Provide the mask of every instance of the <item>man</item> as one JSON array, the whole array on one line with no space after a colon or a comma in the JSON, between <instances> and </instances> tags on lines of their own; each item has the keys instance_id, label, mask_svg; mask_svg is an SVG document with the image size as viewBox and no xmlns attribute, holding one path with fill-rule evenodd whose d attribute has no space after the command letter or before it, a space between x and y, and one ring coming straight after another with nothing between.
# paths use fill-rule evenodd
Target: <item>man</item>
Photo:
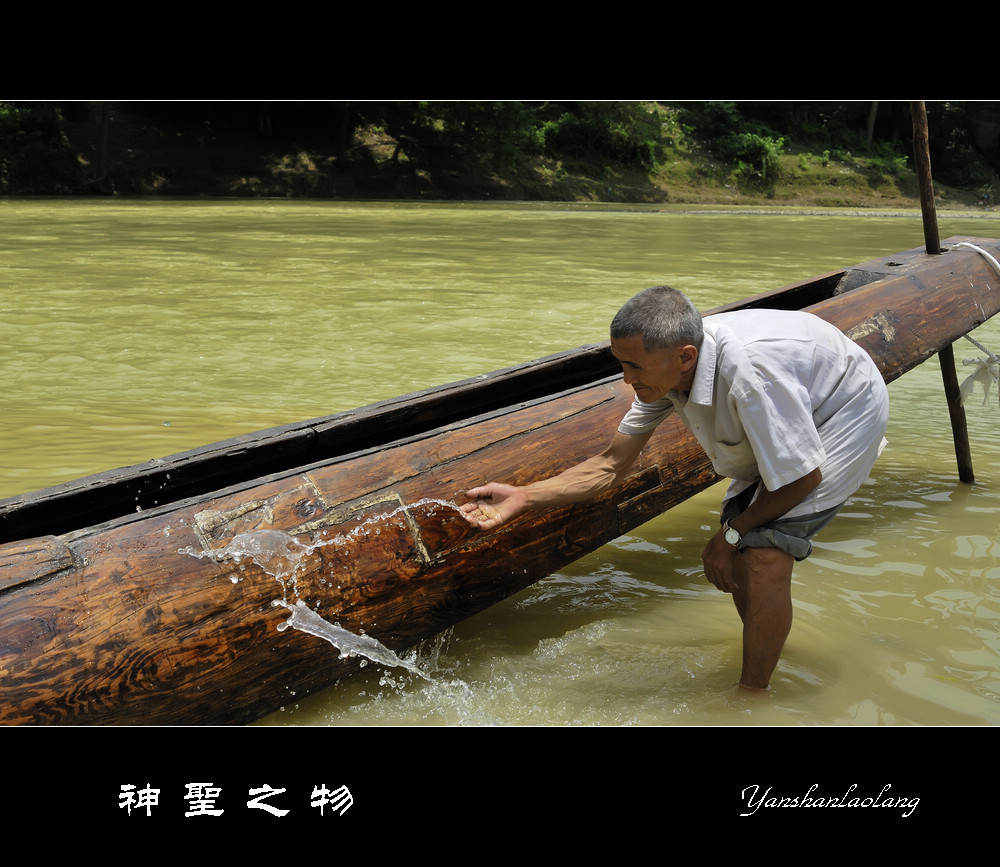
<instances>
[{"instance_id":1,"label":"man","mask_svg":"<svg viewBox=\"0 0 1000 867\"><path fill-rule=\"evenodd\" d=\"M807 312L764 310L733 311L703 318L687 297L670 287L656 286L639 293L623 306L611 323L611 348L636 396L605 451L551 478L518 487L494 483L468 490L465 518L483 530L495 527L527 509L552 507L577 502L611 488L625 476L658 424L675 411L704 448L717 473L732 480L723 499L719 531L708 542L702 554L707 579L732 596L743 623L743 661L739 686L752 690L767 690L792 623L791 579L794 562L811 554L811 539L864 482L883 447L888 417L888 392L872 358L834 326Z\"/></svg>"}]
</instances>

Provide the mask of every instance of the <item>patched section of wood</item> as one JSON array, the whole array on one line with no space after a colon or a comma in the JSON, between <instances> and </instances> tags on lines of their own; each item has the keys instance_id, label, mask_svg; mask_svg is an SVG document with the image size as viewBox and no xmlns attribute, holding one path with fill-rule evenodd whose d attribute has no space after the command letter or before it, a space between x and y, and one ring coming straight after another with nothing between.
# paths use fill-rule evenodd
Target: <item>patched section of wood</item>
<instances>
[{"instance_id":1,"label":"patched section of wood","mask_svg":"<svg viewBox=\"0 0 1000 867\"><path fill-rule=\"evenodd\" d=\"M274 482L255 491L252 499L242 499L239 495L226 497L213 504L216 508L200 511L195 516L195 531L205 550L210 551L223 547L238 535L278 527L294 535L302 531L297 529L319 520L329 512L309 478L304 477L302 484L289 488L281 482Z\"/></svg>"},{"instance_id":2,"label":"patched section of wood","mask_svg":"<svg viewBox=\"0 0 1000 867\"><path fill-rule=\"evenodd\" d=\"M252 500L233 509L223 511L205 510L195 515L195 529L206 550L213 550L219 541L229 540L242 533L251 532L263 525L273 525L273 513L268 502L260 500Z\"/></svg>"},{"instance_id":3,"label":"patched section of wood","mask_svg":"<svg viewBox=\"0 0 1000 867\"><path fill-rule=\"evenodd\" d=\"M887 312L881 312L870 317L863 322L847 330L846 335L857 342L872 334L880 333L886 343L891 344L895 341L895 327L891 321Z\"/></svg>"},{"instance_id":4,"label":"patched section of wood","mask_svg":"<svg viewBox=\"0 0 1000 867\"><path fill-rule=\"evenodd\" d=\"M457 505L451 503L434 500L424 500L408 505L406 511L413 528L414 535L421 546L425 560L429 564L441 562L454 552L464 548L471 540L480 540L482 532L471 525L461 514Z\"/></svg>"},{"instance_id":5,"label":"patched section of wood","mask_svg":"<svg viewBox=\"0 0 1000 867\"><path fill-rule=\"evenodd\" d=\"M73 557L68 545L61 538L46 536L0 546L0 592L16 585L52 575L73 566Z\"/></svg>"}]
</instances>

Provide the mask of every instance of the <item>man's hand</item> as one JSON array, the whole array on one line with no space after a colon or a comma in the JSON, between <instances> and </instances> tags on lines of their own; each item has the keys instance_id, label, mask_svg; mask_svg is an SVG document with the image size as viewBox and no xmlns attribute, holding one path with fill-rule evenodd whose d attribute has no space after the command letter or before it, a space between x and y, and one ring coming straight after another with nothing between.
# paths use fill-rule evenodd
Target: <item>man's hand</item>
<instances>
[{"instance_id":1,"label":"man's hand","mask_svg":"<svg viewBox=\"0 0 1000 867\"><path fill-rule=\"evenodd\" d=\"M726 541L722 529L709 540L702 554L706 576L710 582L723 592L732 593L738 589L733 577L733 565L735 557L738 556L737 548Z\"/></svg>"},{"instance_id":2,"label":"man's hand","mask_svg":"<svg viewBox=\"0 0 1000 867\"><path fill-rule=\"evenodd\" d=\"M817 468L800 478L774 491L762 490L752 504L741 514L730 522L739 521L739 526L735 528L743 534L757 527L763 526L787 513L819 485L822 479L821 469ZM702 553L707 579L720 590L731 593L738 589L732 575L737 549L725 541L724 532L721 528L709 541Z\"/></svg>"},{"instance_id":3,"label":"man's hand","mask_svg":"<svg viewBox=\"0 0 1000 867\"><path fill-rule=\"evenodd\" d=\"M526 504L526 496L520 488L514 486L496 483L490 483L484 486L476 487L464 493L471 502L461 505L463 516L470 524L484 530L496 528L521 512Z\"/></svg>"}]
</instances>

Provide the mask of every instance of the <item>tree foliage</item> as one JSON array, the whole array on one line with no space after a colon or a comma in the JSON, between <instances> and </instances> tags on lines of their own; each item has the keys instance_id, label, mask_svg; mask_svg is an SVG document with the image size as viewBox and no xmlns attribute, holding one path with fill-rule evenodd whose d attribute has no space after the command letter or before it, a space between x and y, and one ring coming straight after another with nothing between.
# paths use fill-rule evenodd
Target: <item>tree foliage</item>
<instances>
[{"instance_id":1,"label":"tree foliage","mask_svg":"<svg viewBox=\"0 0 1000 867\"><path fill-rule=\"evenodd\" d=\"M227 173L232 194L343 196L373 192L385 195L487 195L515 177L523 194L529 171L553 173L579 167L597 175L615 172L652 173L674 152L699 150L711 156L736 183L767 186L776 180L780 155L809 148L832 154L868 154L891 173L913 156L908 103L759 101L751 102L536 101L206 102L128 103L0 103L0 194L46 194L108 192L214 193L218 176ZM993 103L928 103L935 178L954 185L987 184L1000 168L1000 113ZM259 154L270 149L269 166L263 171Z\"/></svg>"}]
</instances>

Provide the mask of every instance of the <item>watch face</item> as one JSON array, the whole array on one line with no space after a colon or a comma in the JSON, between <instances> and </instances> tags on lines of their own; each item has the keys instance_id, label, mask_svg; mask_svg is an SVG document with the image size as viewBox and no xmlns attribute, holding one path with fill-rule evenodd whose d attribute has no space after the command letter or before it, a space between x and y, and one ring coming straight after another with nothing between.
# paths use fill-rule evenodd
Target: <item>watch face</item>
<instances>
[{"instance_id":1,"label":"watch face","mask_svg":"<svg viewBox=\"0 0 1000 867\"><path fill-rule=\"evenodd\" d=\"M735 546L740 542L740 534L734 528L729 528L725 533L725 538L728 543Z\"/></svg>"}]
</instances>

